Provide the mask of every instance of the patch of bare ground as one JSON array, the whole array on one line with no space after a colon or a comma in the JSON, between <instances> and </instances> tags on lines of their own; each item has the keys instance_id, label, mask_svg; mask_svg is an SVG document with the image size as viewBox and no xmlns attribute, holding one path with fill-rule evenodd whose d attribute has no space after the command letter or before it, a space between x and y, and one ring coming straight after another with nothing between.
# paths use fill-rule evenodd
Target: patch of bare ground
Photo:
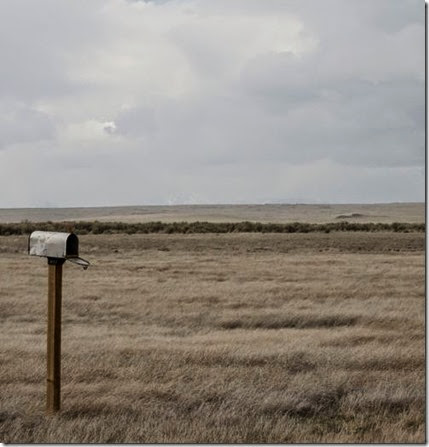
<instances>
[{"instance_id":1,"label":"patch of bare ground","mask_svg":"<svg viewBox=\"0 0 429 447\"><path fill-rule=\"evenodd\" d=\"M62 411L57 416L45 417L46 282L47 270L44 260L26 256L26 237L0 237L2 287L0 291L0 315L3 331L1 351L0 441L8 443L288 443L352 442L419 443L425 442L424 235L416 233L364 234L321 234L147 235L90 235L80 237L81 255L93 262L87 271L65 264L63 300Z\"/></svg>"}]
</instances>

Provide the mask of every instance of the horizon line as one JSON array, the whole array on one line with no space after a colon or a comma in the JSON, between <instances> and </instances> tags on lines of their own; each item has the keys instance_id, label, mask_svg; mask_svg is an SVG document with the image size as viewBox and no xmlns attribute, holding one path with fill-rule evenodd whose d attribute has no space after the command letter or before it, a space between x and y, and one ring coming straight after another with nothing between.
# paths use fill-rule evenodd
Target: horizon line
<instances>
[{"instance_id":1,"label":"horizon line","mask_svg":"<svg viewBox=\"0 0 429 447\"><path fill-rule=\"evenodd\" d=\"M122 205L105 205L67 206L54 205L36 206L0 207L0 210L51 209L69 209L102 208L120 208L143 207L205 207L210 206L214 207L225 206L294 206L298 205L313 206L333 206L356 205L383 205L406 204L422 204L426 205L426 201L393 201L391 202L309 202L274 202L252 203L198 203L192 204L188 203L166 204L150 204L144 205L140 204Z\"/></svg>"}]
</instances>

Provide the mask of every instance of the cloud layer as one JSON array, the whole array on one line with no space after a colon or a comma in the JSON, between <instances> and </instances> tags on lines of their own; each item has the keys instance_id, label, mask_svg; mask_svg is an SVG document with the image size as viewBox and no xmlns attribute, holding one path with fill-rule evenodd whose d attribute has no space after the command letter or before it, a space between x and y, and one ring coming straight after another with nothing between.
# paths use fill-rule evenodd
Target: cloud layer
<instances>
[{"instance_id":1,"label":"cloud layer","mask_svg":"<svg viewBox=\"0 0 429 447\"><path fill-rule=\"evenodd\" d=\"M181 203L347 202L424 201L424 4L418 0L215 0L128 1L124 0L40 0L33 2L6 0L0 3L0 49L2 67L0 79L0 206L72 206Z\"/></svg>"}]
</instances>

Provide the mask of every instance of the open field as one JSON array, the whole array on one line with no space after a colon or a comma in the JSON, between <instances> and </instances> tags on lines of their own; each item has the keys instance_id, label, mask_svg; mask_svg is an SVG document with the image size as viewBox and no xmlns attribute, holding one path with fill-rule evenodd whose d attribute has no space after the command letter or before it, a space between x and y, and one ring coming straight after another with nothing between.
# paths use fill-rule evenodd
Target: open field
<instances>
[{"instance_id":1,"label":"open field","mask_svg":"<svg viewBox=\"0 0 429 447\"><path fill-rule=\"evenodd\" d=\"M393 203L391 204L368 204L312 205L299 204L293 205L278 204L264 205L192 205L170 206L135 206L113 207L77 208L50 208L0 209L0 223L20 222L26 220L33 222L54 221L89 221L94 220L114 222L127 222L131 223L156 221L169 222L180 221L193 222L198 221L221 222L238 222L242 221L283 223L292 222L323 223L341 220L347 220L351 222L378 222L387 223L398 222L421 223L425 221L425 214L424 203Z\"/></svg>"},{"instance_id":2,"label":"open field","mask_svg":"<svg viewBox=\"0 0 429 447\"><path fill-rule=\"evenodd\" d=\"M0 298L2 328L0 433L2 442L39 443L178 442L283 442L425 442L424 233L330 233L298 234L226 234L184 235L150 234L86 235L80 237L81 255L93 263L86 272L66 263L64 270L63 327L63 409L59 416L44 416L47 266L45 260L26 256L26 236L0 237L0 268L2 283Z\"/></svg>"}]
</instances>

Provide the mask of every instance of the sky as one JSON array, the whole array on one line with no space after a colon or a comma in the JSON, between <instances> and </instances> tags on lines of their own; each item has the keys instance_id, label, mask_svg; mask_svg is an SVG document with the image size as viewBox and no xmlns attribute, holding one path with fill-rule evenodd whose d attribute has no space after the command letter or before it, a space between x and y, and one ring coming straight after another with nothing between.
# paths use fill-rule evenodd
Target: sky
<instances>
[{"instance_id":1,"label":"sky","mask_svg":"<svg viewBox=\"0 0 429 447\"><path fill-rule=\"evenodd\" d=\"M0 1L0 207L42 207L246 203L362 203L423 201L425 196L425 19L424 0L4 0Z\"/></svg>"}]
</instances>

